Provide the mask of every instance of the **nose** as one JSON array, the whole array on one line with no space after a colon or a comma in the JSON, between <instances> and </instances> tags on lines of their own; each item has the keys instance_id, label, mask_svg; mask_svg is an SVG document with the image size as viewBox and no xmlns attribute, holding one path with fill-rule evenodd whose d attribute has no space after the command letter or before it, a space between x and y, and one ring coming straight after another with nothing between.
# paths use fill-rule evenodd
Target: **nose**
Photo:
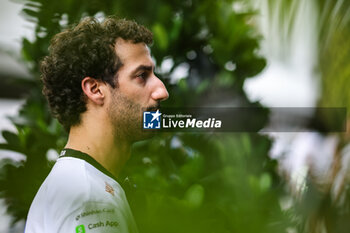
<instances>
[{"instance_id":1,"label":"nose","mask_svg":"<svg viewBox=\"0 0 350 233\"><path fill-rule=\"evenodd\" d=\"M155 85L154 91L152 92L151 96L154 100L159 101L163 101L169 98L169 94L164 84L159 78L154 75Z\"/></svg>"}]
</instances>

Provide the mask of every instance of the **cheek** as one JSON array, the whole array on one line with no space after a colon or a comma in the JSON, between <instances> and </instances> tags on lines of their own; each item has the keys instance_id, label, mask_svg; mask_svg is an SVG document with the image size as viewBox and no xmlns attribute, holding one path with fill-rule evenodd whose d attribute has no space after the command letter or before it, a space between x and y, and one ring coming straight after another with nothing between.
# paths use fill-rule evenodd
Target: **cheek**
<instances>
[{"instance_id":1,"label":"cheek","mask_svg":"<svg viewBox=\"0 0 350 233\"><path fill-rule=\"evenodd\" d=\"M130 82L129 84L124 86L120 88L121 93L131 100L132 100L138 103L147 103L150 97L151 93L149 86L146 85L148 84L142 85L141 85L137 83Z\"/></svg>"}]
</instances>

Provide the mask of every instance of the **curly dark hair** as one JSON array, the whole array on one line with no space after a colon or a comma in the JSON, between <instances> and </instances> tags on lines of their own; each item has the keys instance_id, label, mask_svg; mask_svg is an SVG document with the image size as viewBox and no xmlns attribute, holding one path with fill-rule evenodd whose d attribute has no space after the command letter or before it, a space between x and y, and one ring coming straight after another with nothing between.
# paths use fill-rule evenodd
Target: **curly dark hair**
<instances>
[{"instance_id":1,"label":"curly dark hair","mask_svg":"<svg viewBox=\"0 0 350 233\"><path fill-rule=\"evenodd\" d=\"M102 23L91 17L84 19L77 25L54 36L49 47L49 55L45 57L41 63L41 69L43 85L43 93L47 99L52 113L64 127L67 131L72 126L80 124L80 114L86 111L86 107L85 96L81 87L81 81L86 77L90 77L104 81L114 88L118 87L117 76L117 72L122 64L115 51L115 43L118 38L131 41L134 43L139 43L152 44L152 33L146 28L133 21L111 17L106 18Z\"/></svg>"}]
</instances>

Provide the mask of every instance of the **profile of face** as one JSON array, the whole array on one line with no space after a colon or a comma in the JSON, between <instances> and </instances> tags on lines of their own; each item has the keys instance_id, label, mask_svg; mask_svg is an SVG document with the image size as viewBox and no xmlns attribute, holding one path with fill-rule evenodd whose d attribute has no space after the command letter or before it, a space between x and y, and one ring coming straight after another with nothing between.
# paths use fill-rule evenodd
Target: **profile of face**
<instances>
[{"instance_id":1,"label":"profile of face","mask_svg":"<svg viewBox=\"0 0 350 233\"><path fill-rule=\"evenodd\" d=\"M167 99L169 95L163 83L154 73L154 65L148 47L143 43L134 43L121 39L117 39L115 47L118 56L123 64L117 74L117 88L110 87L111 96L111 100L107 111L116 133L120 137L132 142L144 139L150 137L150 134L141 130L142 113L146 110L154 110L159 108L160 102Z\"/></svg>"}]
</instances>

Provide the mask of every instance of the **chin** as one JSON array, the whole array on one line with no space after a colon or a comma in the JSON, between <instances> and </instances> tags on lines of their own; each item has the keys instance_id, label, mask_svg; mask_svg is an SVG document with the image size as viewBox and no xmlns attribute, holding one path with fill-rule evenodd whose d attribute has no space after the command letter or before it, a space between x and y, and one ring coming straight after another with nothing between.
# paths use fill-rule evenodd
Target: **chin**
<instances>
[{"instance_id":1,"label":"chin","mask_svg":"<svg viewBox=\"0 0 350 233\"><path fill-rule=\"evenodd\" d=\"M155 136L158 133L155 131L150 131L138 130L137 134L136 131L134 134L128 135L129 138L132 143L140 141L149 139Z\"/></svg>"}]
</instances>

